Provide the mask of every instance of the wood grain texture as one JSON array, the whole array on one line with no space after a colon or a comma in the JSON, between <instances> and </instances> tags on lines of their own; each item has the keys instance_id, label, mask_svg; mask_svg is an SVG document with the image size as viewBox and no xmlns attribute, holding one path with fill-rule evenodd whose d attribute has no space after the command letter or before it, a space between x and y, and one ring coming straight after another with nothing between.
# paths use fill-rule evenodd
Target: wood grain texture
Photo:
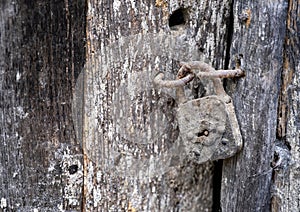
<instances>
[{"instance_id":1,"label":"wood grain texture","mask_svg":"<svg viewBox=\"0 0 300 212\"><path fill-rule=\"evenodd\" d=\"M0 147L1 151L0 162L0 211L35 211L81 210L82 160L81 147L76 141L71 112L72 92L75 86L76 77L78 76L83 64L84 58L85 16L84 15L85 5L78 1L71 4L66 1L1 1L0 6L0 102Z\"/></svg>"},{"instance_id":2,"label":"wood grain texture","mask_svg":"<svg viewBox=\"0 0 300 212\"><path fill-rule=\"evenodd\" d=\"M162 211L212 211L212 178L213 168L212 163L201 165L180 163L180 151L175 148L180 138L176 114L177 103L174 97L174 89L159 89L153 86L153 80L158 71L164 72L167 79L175 79L179 66L180 59L206 59L217 68L224 68L226 49L227 27L230 10L230 4L226 1L172 1L168 2L140 1L113 1L89 0L88 5L88 60L83 77L84 85L84 91L83 144L85 156L84 167L84 209L88 211L113 210ZM169 15L182 7L185 23L170 30L168 24ZM192 48L196 48L197 52L193 54Z\"/></svg>"},{"instance_id":3,"label":"wood grain texture","mask_svg":"<svg viewBox=\"0 0 300 212\"><path fill-rule=\"evenodd\" d=\"M217 210L221 204L221 211L298 211L300 206L299 193L299 113L300 85L299 42L299 2L295 0L257 1L236 0L232 6L230 1L207 0L199 1L159 0L153 1L113 0L95 0L81 1L23 1L1 1L0 8L0 211L208 211ZM224 79L226 92L232 97L244 142L242 153L223 161L222 188L214 184L214 173L221 163L216 167L210 162L200 165L185 161L182 149L177 117L178 102L175 97L175 89L155 87L153 78L161 71L169 81L175 79L181 61L200 60L212 65L216 69L233 69L236 55L242 56L246 77L242 79ZM187 99L193 99L212 93L212 83L195 79L185 89ZM171 28L168 21L172 14L180 15L172 19ZM217 197L221 192L221 203Z\"/></svg>"},{"instance_id":4,"label":"wood grain texture","mask_svg":"<svg viewBox=\"0 0 300 212\"><path fill-rule=\"evenodd\" d=\"M299 125L299 111L300 91L299 87L300 83L300 77L299 73L300 67L299 58L300 60L299 52L300 48L299 35L300 22L299 15L300 6L299 1L289 1L288 12L286 26L287 31L284 48L284 60L281 81L281 89L278 114L277 137L277 150L274 163L277 165L273 174L272 201L271 207L272 211L280 212L287 211L299 211L300 205L300 196L299 198L300 185L299 158L300 160L299 145L300 132Z\"/></svg>"},{"instance_id":5,"label":"wood grain texture","mask_svg":"<svg viewBox=\"0 0 300 212\"><path fill-rule=\"evenodd\" d=\"M280 1L262 1L258 2L240 1L234 1L234 23L233 34L230 52L232 59L235 54L243 55L246 77L235 84L227 80L228 85L226 90L231 91L240 127L244 141L244 147L241 153L231 159L225 160L223 164L223 168L221 198L222 211L270 211L270 207L272 176L273 169L271 165L274 155L276 136L277 112L278 103L280 88L280 78L282 69L285 32L285 26L288 6L286 2Z\"/></svg>"}]
</instances>

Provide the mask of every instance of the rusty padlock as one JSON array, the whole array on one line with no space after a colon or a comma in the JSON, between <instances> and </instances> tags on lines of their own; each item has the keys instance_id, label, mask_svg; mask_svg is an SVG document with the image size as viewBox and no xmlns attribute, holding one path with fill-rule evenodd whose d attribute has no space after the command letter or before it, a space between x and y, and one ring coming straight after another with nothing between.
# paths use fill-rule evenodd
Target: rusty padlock
<instances>
[{"instance_id":1,"label":"rusty padlock","mask_svg":"<svg viewBox=\"0 0 300 212\"><path fill-rule=\"evenodd\" d=\"M215 71L212 67L207 64L202 62L194 61L195 62L182 63L182 66L178 73L177 78L179 79L172 81L165 81L162 74L158 75L157 76L154 82L160 86L169 87L176 87L176 96L179 104L177 117L179 126L180 134L184 148L189 160L193 161L199 164L207 161L211 161L228 158L236 154L241 149L243 144L238 122L236 117L233 103L231 97L227 95L221 82L220 77L239 77L244 75L243 71L239 69L231 70L225 70ZM198 77L208 77L212 79L214 86L216 95L213 95L187 101L184 94L184 90L183 86L187 83L192 80L195 75Z\"/></svg>"}]
</instances>

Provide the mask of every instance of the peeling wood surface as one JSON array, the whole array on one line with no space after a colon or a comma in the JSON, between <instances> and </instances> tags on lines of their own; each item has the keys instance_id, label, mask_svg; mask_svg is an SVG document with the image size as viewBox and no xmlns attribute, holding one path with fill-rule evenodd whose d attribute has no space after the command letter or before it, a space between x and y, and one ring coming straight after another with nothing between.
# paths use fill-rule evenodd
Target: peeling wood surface
<instances>
[{"instance_id":1,"label":"peeling wood surface","mask_svg":"<svg viewBox=\"0 0 300 212\"><path fill-rule=\"evenodd\" d=\"M234 23L233 34L230 52L231 56L242 53L245 63L246 78L240 80L235 84L228 81L227 91L231 91L244 141L244 147L241 153L231 159L225 160L223 164L221 199L222 211L270 211L271 192L273 167L272 163L274 156L276 137L277 113L277 108L280 90L280 77L282 72L284 43L285 36L286 22L288 3L281 1L262 1L258 2L240 1L234 1Z\"/></svg>"},{"instance_id":2,"label":"peeling wood surface","mask_svg":"<svg viewBox=\"0 0 300 212\"><path fill-rule=\"evenodd\" d=\"M299 194L300 188L300 170L299 166L300 154L299 150L300 146L300 134L299 121L300 113L300 92L299 88L300 82L300 73L299 75L300 65L299 61L300 59L299 52L300 48L299 35L300 21L299 14L300 6L299 1L289 1L288 13L286 25L287 32L285 40L284 53L284 60L281 81L281 92L279 106L277 135L278 139L277 146L278 151L277 151L275 163L277 166L273 174L273 181L274 183L271 191L272 193L272 211L299 211L300 205L300 198Z\"/></svg>"},{"instance_id":3,"label":"peeling wood surface","mask_svg":"<svg viewBox=\"0 0 300 212\"><path fill-rule=\"evenodd\" d=\"M83 122L82 138L85 157L84 166L84 207L85 211L104 210L118 210L159 211L179 210L186 211L212 211L212 179L213 167L212 163L201 165L190 163L183 163L180 159L181 153L177 147L180 143L179 131L176 114L177 105L173 89L159 89L153 86L153 78L160 71L164 72L169 79L174 79L178 70L178 61L183 60L206 60L217 68L224 68L225 62L228 18L230 14L230 4L226 1L187 1L183 3L178 1L92 1L88 1L88 60L82 77L83 83L84 112L82 120L78 117L77 123ZM173 12L182 7L184 24L169 27L168 19ZM186 88L190 98L193 98L191 88Z\"/></svg>"},{"instance_id":4,"label":"peeling wood surface","mask_svg":"<svg viewBox=\"0 0 300 212\"><path fill-rule=\"evenodd\" d=\"M1 1L0 6L0 102L0 148L1 152L0 161L0 211L45 211L80 210L81 206L82 170L82 160L81 147L76 141L74 128L72 122L71 106L72 92L75 86L75 80L82 68L84 56L85 5L79 1L70 4L66 1Z\"/></svg>"}]
</instances>

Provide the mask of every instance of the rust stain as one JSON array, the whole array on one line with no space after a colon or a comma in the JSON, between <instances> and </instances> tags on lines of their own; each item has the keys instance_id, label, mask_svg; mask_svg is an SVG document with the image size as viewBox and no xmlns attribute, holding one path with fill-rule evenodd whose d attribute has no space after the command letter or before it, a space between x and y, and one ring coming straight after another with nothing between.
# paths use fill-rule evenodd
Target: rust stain
<instances>
[{"instance_id":1,"label":"rust stain","mask_svg":"<svg viewBox=\"0 0 300 212\"><path fill-rule=\"evenodd\" d=\"M167 1L161 0L156 0L155 5L157 7L159 7L166 8L168 5Z\"/></svg>"},{"instance_id":2,"label":"rust stain","mask_svg":"<svg viewBox=\"0 0 300 212\"><path fill-rule=\"evenodd\" d=\"M286 134L286 127L288 108L288 95L287 91L290 84L292 80L293 74L294 71L291 68L288 58L286 54L284 54L283 62L284 60L283 67L282 78L282 82L279 100L278 113L278 118L277 135L279 138L283 138ZM286 39L286 44L290 42Z\"/></svg>"},{"instance_id":3,"label":"rust stain","mask_svg":"<svg viewBox=\"0 0 300 212\"><path fill-rule=\"evenodd\" d=\"M283 67L281 79L281 87L279 99L278 110L278 117L277 132L277 136L280 138L284 138L286 134L287 120L288 113L289 109L288 100L288 87L291 83L293 76L294 71L291 67L289 60L289 56L287 55L285 50L285 52L283 56ZM287 29L291 30L293 22L293 18L291 15L293 12L293 0L289 0L289 5L287 19L286 25ZM290 36L285 38L285 45L286 47L295 45L294 44L293 40Z\"/></svg>"},{"instance_id":4,"label":"rust stain","mask_svg":"<svg viewBox=\"0 0 300 212\"><path fill-rule=\"evenodd\" d=\"M111 73L109 71L106 75L106 78L108 81L111 80Z\"/></svg>"},{"instance_id":5,"label":"rust stain","mask_svg":"<svg viewBox=\"0 0 300 212\"><path fill-rule=\"evenodd\" d=\"M129 202L128 206L128 210L126 211L131 212L137 212L137 210L133 207L131 202Z\"/></svg>"},{"instance_id":6,"label":"rust stain","mask_svg":"<svg viewBox=\"0 0 300 212\"><path fill-rule=\"evenodd\" d=\"M248 9L244 12L247 14L246 27L248 28L250 26L251 20L251 11L252 10Z\"/></svg>"},{"instance_id":7,"label":"rust stain","mask_svg":"<svg viewBox=\"0 0 300 212\"><path fill-rule=\"evenodd\" d=\"M290 29L291 23L291 16L290 15L292 10L293 0L289 0L289 6L287 16L287 28Z\"/></svg>"},{"instance_id":8,"label":"rust stain","mask_svg":"<svg viewBox=\"0 0 300 212\"><path fill-rule=\"evenodd\" d=\"M167 21L169 17L168 6L168 2L164 0L156 0L155 5L157 7L158 7L162 8L163 16L163 22L167 23Z\"/></svg>"}]
</instances>

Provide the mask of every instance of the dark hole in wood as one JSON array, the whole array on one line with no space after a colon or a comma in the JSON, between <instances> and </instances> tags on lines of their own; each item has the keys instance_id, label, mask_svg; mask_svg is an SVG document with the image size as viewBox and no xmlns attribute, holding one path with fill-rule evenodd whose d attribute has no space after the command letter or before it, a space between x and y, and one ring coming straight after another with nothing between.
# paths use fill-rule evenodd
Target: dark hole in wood
<instances>
[{"instance_id":1,"label":"dark hole in wood","mask_svg":"<svg viewBox=\"0 0 300 212\"><path fill-rule=\"evenodd\" d=\"M193 151L195 157L198 157L196 158L200 157L200 153L197 151Z\"/></svg>"},{"instance_id":2,"label":"dark hole in wood","mask_svg":"<svg viewBox=\"0 0 300 212\"><path fill-rule=\"evenodd\" d=\"M78 170L78 165L72 165L70 166L69 166L68 170L70 174L75 174Z\"/></svg>"},{"instance_id":3,"label":"dark hole in wood","mask_svg":"<svg viewBox=\"0 0 300 212\"><path fill-rule=\"evenodd\" d=\"M203 47L199 47L199 51L202 52L206 51L205 50Z\"/></svg>"},{"instance_id":4,"label":"dark hole in wood","mask_svg":"<svg viewBox=\"0 0 300 212\"><path fill-rule=\"evenodd\" d=\"M221 142L223 145L227 145L227 141L226 140L222 140Z\"/></svg>"},{"instance_id":5,"label":"dark hole in wood","mask_svg":"<svg viewBox=\"0 0 300 212\"><path fill-rule=\"evenodd\" d=\"M184 25L186 21L185 18L185 13L186 13L185 9L181 8L177 10L172 13L169 19L169 27L171 27L179 25Z\"/></svg>"},{"instance_id":6,"label":"dark hole in wood","mask_svg":"<svg viewBox=\"0 0 300 212\"><path fill-rule=\"evenodd\" d=\"M279 155L276 151L274 154L274 158L272 162L271 163L271 167L274 168L279 160Z\"/></svg>"}]
</instances>

